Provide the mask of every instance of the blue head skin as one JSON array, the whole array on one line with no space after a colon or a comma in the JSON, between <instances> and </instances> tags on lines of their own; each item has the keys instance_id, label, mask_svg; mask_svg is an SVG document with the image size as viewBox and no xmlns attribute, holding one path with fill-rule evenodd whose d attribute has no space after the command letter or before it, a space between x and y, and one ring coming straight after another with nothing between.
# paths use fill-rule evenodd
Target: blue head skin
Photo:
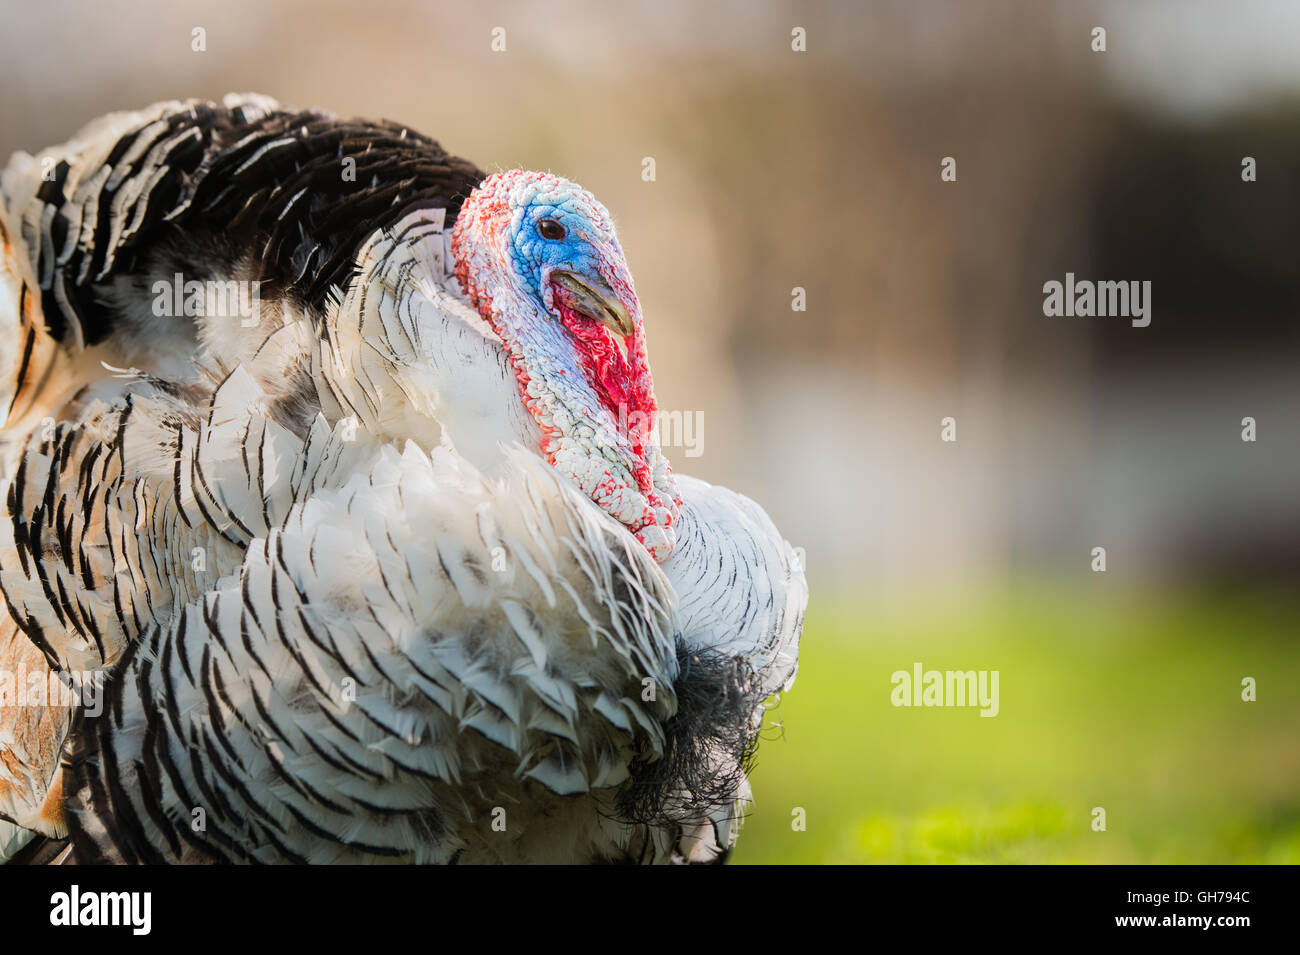
<instances>
[{"instance_id":1,"label":"blue head skin","mask_svg":"<svg viewBox=\"0 0 1300 955\"><path fill-rule=\"evenodd\" d=\"M467 200L458 217L453 236L456 275L475 306L501 339L515 368L522 399L543 430L541 453L606 511L630 529L660 560L672 553L672 526L680 504L670 468L660 449L655 430L657 408L646 351L640 307L627 264L607 210L577 184L546 174L514 170L489 177Z\"/></svg>"}]
</instances>

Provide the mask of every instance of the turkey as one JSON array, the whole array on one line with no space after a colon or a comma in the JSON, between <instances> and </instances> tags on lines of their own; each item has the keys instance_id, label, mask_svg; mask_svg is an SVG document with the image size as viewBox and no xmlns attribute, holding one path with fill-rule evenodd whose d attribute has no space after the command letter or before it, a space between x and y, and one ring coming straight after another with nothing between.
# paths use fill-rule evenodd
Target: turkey
<instances>
[{"instance_id":1,"label":"turkey","mask_svg":"<svg viewBox=\"0 0 1300 955\"><path fill-rule=\"evenodd\" d=\"M170 102L99 118L62 147L12 157L0 183L0 783L0 857L23 862L236 863L704 863L726 861L750 796L746 775L769 701L793 685L807 589L795 552L749 498L672 471L655 429L658 411L639 300L608 211L584 189L556 175L515 170L488 175L407 127L287 108L262 95L230 95L222 103Z\"/></svg>"}]
</instances>

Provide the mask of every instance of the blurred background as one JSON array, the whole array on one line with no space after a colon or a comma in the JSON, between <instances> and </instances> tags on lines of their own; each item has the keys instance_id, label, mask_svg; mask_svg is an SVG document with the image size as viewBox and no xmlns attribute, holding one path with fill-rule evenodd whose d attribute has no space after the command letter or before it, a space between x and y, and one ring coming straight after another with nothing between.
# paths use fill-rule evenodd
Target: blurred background
<instances>
[{"instance_id":1,"label":"blurred background","mask_svg":"<svg viewBox=\"0 0 1300 955\"><path fill-rule=\"evenodd\" d=\"M511 3L48 0L40 5L3 1L0 157L62 141L95 115L166 99L258 90L295 105L404 121L487 169L546 168L589 187L614 213L643 301L660 406L693 422L691 447L669 448L676 467L756 497L806 558L812 596L798 685L775 710L758 757L754 808L735 858L742 862L1062 861L1300 862L1300 326L1300 5L1283 1L744 3ZM889 674L919 661L928 668L1001 671L1001 713L891 707ZM1043 316L1043 283L1077 278L1152 282L1152 322ZM1258 680L1258 702L1241 701L1242 678ZM955 418L957 441L940 441L941 418ZM1242 442L1242 418L1255 418L1259 440ZM956 159L956 182L940 181L942 158ZM1255 158L1258 181L1242 182L1242 158ZM1091 570L1096 546L1107 548L1106 573ZM1092 831L1094 807L1107 809L1107 831ZM793 288L805 289L807 311L791 311ZM1093 28L1106 29L1106 52L1093 51ZM806 51L792 50L794 28L805 30Z\"/></svg>"}]
</instances>

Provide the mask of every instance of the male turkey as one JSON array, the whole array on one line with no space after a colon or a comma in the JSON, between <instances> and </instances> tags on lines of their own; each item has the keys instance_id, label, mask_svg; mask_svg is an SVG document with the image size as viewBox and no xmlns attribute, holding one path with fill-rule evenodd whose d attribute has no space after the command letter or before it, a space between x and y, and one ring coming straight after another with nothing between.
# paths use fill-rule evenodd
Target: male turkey
<instances>
[{"instance_id":1,"label":"male turkey","mask_svg":"<svg viewBox=\"0 0 1300 955\"><path fill-rule=\"evenodd\" d=\"M424 136L390 122L344 121L253 95L161 104L96 120L65 146L12 158L0 181L0 592L0 851L14 859L149 862L706 862L726 859L748 791L745 774L768 698L792 684L807 589L794 554L757 504L727 490L674 474L661 450L640 306L608 212L582 188L553 175L514 170L488 176Z\"/></svg>"}]
</instances>

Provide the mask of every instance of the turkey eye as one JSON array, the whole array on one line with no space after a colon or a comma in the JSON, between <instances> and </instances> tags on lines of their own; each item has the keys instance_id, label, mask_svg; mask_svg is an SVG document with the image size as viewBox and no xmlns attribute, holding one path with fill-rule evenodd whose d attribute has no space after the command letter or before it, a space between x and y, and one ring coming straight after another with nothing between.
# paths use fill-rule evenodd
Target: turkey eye
<instances>
[{"instance_id":1,"label":"turkey eye","mask_svg":"<svg viewBox=\"0 0 1300 955\"><path fill-rule=\"evenodd\" d=\"M538 230L542 238L549 240L563 240L566 234L566 230L558 221L550 219L543 219L538 224Z\"/></svg>"}]
</instances>

